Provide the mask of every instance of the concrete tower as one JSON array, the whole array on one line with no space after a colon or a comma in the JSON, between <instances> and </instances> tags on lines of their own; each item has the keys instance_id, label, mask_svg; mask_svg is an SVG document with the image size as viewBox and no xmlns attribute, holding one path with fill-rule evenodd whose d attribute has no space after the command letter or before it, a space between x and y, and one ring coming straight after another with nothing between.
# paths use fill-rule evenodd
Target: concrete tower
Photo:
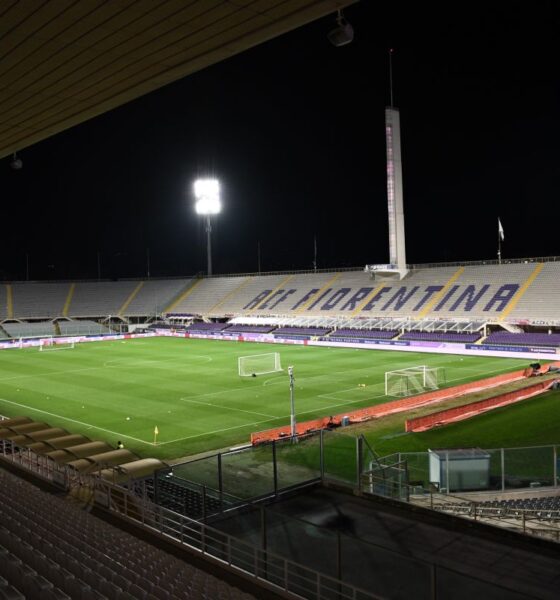
<instances>
[{"instance_id":1,"label":"concrete tower","mask_svg":"<svg viewBox=\"0 0 560 600\"><path fill-rule=\"evenodd\" d=\"M387 160L387 189L389 233L389 261L402 273L406 272L406 252L404 218L403 199L402 166L400 132L400 117L398 109L391 107L387 107L385 113L386 148Z\"/></svg>"}]
</instances>

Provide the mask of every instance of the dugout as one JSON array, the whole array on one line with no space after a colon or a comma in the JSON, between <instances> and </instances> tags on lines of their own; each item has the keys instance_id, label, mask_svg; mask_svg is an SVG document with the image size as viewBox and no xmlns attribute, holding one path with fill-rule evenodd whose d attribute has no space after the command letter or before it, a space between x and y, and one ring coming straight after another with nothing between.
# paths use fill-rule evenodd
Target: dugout
<instances>
[{"instance_id":1,"label":"dugout","mask_svg":"<svg viewBox=\"0 0 560 600\"><path fill-rule=\"evenodd\" d=\"M453 492L488 489L490 477L490 454L479 448L468 448L464 449L428 449L430 483L436 486L440 491Z\"/></svg>"},{"instance_id":2,"label":"dugout","mask_svg":"<svg viewBox=\"0 0 560 600\"><path fill-rule=\"evenodd\" d=\"M113 468L103 470L99 473L101 478L113 483L122 484L132 480L142 479L153 476L155 471L165 468L168 466L165 462L155 458L146 458L119 465Z\"/></svg>"},{"instance_id":3,"label":"dugout","mask_svg":"<svg viewBox=\"0 0 560 600\"><path fill-rule=\"evenodd\" d=\"M116 466L138 460L138 456L129 450L123 449L118 449L78 459L67 463L67 466L82 474L89 474L111 466Z\"/></svg>"},{"instance_id":4,"label":"dugout","mask_svg":"<svg viewBox=\"0 0 560 600\"><path fill-rule=\"evenodd\" d=\"M94 441L92 442L86 443L68 447L64 449L56 450L46 453L46 455L59 465L66 464L77 459L92 456L113 450L113 448L107 443L99 441Z\"/></svg>"}]
</instances>

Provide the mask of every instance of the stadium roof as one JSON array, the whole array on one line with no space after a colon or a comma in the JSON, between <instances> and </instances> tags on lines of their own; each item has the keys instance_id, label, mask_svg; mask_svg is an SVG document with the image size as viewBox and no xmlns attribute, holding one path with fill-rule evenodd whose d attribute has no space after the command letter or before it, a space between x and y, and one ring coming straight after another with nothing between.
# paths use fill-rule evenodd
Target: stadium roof
<instances>
[{"instance_id":1,"label":"stadium roof","mask_svg":"<svg viewBox=\"0 0 560 600\"><path fill-rule=\"evenodd\" d=\"M358 0L121 0L109 2L105 0L35 0L27 2L7 0L0 7L1 70L0 79L0 158L62 131L199 70L353 3Z\"/></svg>"}]
</instances>

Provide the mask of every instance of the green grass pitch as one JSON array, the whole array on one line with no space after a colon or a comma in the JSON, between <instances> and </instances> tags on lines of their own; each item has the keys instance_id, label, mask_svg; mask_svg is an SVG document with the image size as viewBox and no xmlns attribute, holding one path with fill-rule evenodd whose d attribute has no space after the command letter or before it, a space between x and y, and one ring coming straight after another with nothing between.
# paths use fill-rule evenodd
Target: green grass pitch
<instances>
[{"instance_id":1,"label":"green grass pitch","mask_svg":"<svg viewBox=\"0 0 560 600\"><path fill-rule=\"evenodd\" d=\"M9 416L24 415L114 444L119 440L141 455L170 459L247 442L251 432L289 424L289 387L286 367L293 364L296 381L295 398L298 421L341 413L388 400L383 396L385 371L420 365L445 367L448 386L524 367L528 360L471 357L391 351L242 343L162 337L121 341L79 344L73 349L45 352L34 349L2 351L0 365L0 413ZM237 370L238 357L279 351L284 372L256 377L239 378ZM159 435L154 446L154 429L157 425ZM389 446L391 450L399 442L397 437ZM480 440L477 445L487 446L487 440ZM496 431L495 424L486 436Z\"/></svg>"}]
</instances>

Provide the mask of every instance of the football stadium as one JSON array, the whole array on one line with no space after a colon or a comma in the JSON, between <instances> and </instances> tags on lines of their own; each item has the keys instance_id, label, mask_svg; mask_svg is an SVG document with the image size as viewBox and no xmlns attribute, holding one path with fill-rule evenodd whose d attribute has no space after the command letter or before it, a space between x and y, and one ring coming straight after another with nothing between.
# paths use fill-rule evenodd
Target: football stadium
<instances>
[{"instance_id":1,"label":"football stadium","mask_svg":"<svg viewBox=\"0 0 560 600\"><path fill-rule=\"evenodd\" d=\"M211 258L211 215L218 213L220 187L215 179L199 179L194 190L206 223L208 270L191 276L1 282L0 289L0 480L2 488L0 527L0 599L229 599L272 598L324 600L409 599L547 599L558 598L560 542L560 259L556 256L505 260L500 253L505 231L498 220L498 258L411 265L406 257L399 109L390 105L385 112L389 262L340 268L213 274ZM158 73L139 91L124 76L121 103L229 56L230 29L215 30L221 19L231 19L237 53L326 15L339 14L328 39L336 46L349 43L351 28L340 12L350 1L261 2L261 19L248 19L246 3L215 2L226 12L206 16L204 53L189 56L172 72ZM64 27L85 25L88 15L49 1L31 10L15 3L4 15L30 44L37 10L52 20L52 30L41 39L46 51ZM30 144L114 107L99 98L95 104L42 129L22 128L18 145ZM116 36L132 13L107 5L96 26L98 34L112 18ZM191 2L182 7L185 25L195 27ZM148 46L155 34L144 31L141 44ZM186 54L183 33L173 41ZM16 145L6 142L2 155L11 155Z\"/></svg>"}]
</instances>

